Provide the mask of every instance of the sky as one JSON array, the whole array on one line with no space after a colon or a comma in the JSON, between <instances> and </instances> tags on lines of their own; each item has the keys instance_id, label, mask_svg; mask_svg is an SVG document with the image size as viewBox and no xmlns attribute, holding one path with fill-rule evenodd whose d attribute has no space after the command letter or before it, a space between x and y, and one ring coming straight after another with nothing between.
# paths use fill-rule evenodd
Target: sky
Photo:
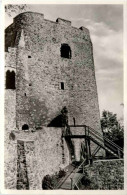
<instances>
[{"instance_id":1,"label":"sky","mask_svg":"<svg viewBox=\"0 0 127 195\"><path fill-rule=\"evenodd\" d=\"M98 94L100 113L101 116L103 110L107 110L117 115L118 119L123 118L123 7L122 5L102 4L104 5L93 5L95 4L87 5L84 4L80 5L76 4L76 5L34 5L29 5L28 10L36 12L43 13L44 14L44 18L49 20L56 21L57 18L61 18L69 20L72 22L72 26L79 27L83 26L89 29L91 38L93 45L93 49L95 69L96 78ZM5 26L7 27L12 21L12 17L5 15Z\"/></svg>"}]
</instances>

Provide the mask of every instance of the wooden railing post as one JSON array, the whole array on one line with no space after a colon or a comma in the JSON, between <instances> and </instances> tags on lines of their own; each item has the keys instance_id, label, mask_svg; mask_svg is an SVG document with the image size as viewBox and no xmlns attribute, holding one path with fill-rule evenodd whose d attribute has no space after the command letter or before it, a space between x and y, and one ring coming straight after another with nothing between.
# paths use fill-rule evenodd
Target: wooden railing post
<instances>
[{"instance_id":1,"label":"wooden railing post","mask_svg":"<svg viewBox=\"0 0 127 195\"><path fill-rule=\"evenodd\" d=\"M88 154L89 156L88 147L88 141L86 136L85 140L86 146L86 158L88 162Z\"/></svg>"},{"instance_id":2,"label":"wooden railing post","mask_svg":"<svg viewBox=\"0 0 127 195\"><path fill-rule=\"evenodd\" d=\"M85 128L85 137L87 134L86 129L86 125Z\"/></svg>"},{"instance_id":3,"label":"wooden railing post","mask_svg":"<svg viewBox=\"0 0 127 195\"><path fill-rule=\"evenodd\" d=\"M88 137L89 135L89 126L88 128Z\"/></svg>"},{"instance_id":4,"label":"wooden railing post","mask_svg":"<svg viewBox=\"0 0 127 195\"><path fill-rule=\"evenodd\" d=\"M71 190L73 190L73 178L69 178L71 179Z\"/></svg>"},{"instance_id":5,"label":"wooden railing post","mask_svg":"<svg viewBox=\"0 0 127 195\"><path fill-rule=\"evenodd\" d=\"M86 153L86 158L88 161L88 150L87 137L87 126L86 125L84 126L85 130L85 141Z\"/></svg>"},{"instance_id":6,"label":"wooden railing post","mask_svg":"<svg viewBox=\"0 0 127 195\"><path fill-rule=\"evenodd\" d=\"M120 151L118 148L118 154L119 160L121 156Z\"/></svg>"},{"instance_id":7,"label":"wooden railing post","mask_svg":"<svg viewBox=\"0 0 127 195\"><path fill-rule=\"evenodd\" d=\"M89 152L88 155L89 153L89 160L90 162L89 163L91 164L91 152L90 139L88 135L88 146L89 150L88 148Z\"/></svg>"},{"instance_id":8,"label":"wooden railing post","mask_svg":"<svg viewBox=\"0 0 127 195\"><path fill-rule=\"evenodd\" d=\"M83 165L83 175L84 173L84 163Z\"/></svg>"}]
</instances>

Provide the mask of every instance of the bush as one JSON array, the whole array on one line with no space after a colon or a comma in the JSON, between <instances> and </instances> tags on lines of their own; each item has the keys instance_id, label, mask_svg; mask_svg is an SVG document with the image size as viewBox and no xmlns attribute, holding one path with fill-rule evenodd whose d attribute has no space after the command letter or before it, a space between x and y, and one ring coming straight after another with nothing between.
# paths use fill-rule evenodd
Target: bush
<instances>
[{"instance_id":1,"label":"bush","mask_svg":"<svg viewBox=\"0 0 127 195\"><path fill-rule=\"evenodd\" d=\"M60 179L61 178L63 177L67 174L66 173L64 170L60 170L58 175Z\"/></svg>"},{"instance_id":2,"label":"bush","mask_svg":"<svg viewBox=\"0 0 127 195\"><path fill-rule=\"evenodd\" d=\"M82 177L81 181L82 185L87 186L89 186L91 182L87 172L86 171L84 177Z\"/></svg>"},{"instance_id":3,"label":"bush","mask_svg":"<svg viewBox=\"0 0 127 195\"><path fill-rule=\"evenodd\" d=\"M51 175L47 175L43 178L42 183L42 189L46 189L44 190L49 189L51 190L54 189L54 188L61 178L65 176L66 174L67 173L63 170L60 170L59 173L57 173L53 175L49 176Z\"/></svg>"},{"instance_id":4,"label":"bush","mask_svg":"<svg viewBox=\"0 0 127 195\"><path fill-rule=\"evenodd\" d=\"M52 181L52 177L50 175L46 175L43 179L42 184L42 189L53 189Z\"/></svg>"},{"instance_id":5,"label":"bush","mask_svg":"<svg viewBox=\"0 0 127 195\"><path fill-rule=\"evenodd\" d=\"M81 188L84 190L92 190L93 189L94 190L99 189L98 186L98 184L93 181L92 178L89 177L87 173L87 171L84 176L81 180L81 184L82 184Z\"/></svg>"},{"instance_id":6,"label":"bush","mask_svg":"<svg viewBox=\"0 0 127 195\"><path fill-rule=\"evenodd\" d=\"M11 140L15 140L15 135L12 131L9 136L10 141Z\"/></svg>"}]
</instances>

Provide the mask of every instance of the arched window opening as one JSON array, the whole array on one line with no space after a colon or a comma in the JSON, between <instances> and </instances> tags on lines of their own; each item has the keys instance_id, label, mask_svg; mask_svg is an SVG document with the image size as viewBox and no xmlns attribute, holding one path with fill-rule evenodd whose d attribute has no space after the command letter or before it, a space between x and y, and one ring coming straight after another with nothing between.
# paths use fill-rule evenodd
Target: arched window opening
<instances>
[{"instance_id":1,"label":"arched window opening","mask_svg":"<svg viewBox=\"0 0 127 195\"><path fill-rule=\"evenodd\" d=\"M69 45L67 44L62 44L61 47L61 57L62 57L66 58L71 59L71 49Z\"/></svg>"},{"instance_id":2,"label":"arched window opening","mask_svg":"<svg viewBox=\"0 0 127 195\"><path fill-rule=\"evenodd\" d=\"M9 69L6 73L6 89L15 89L15 72L14 71L10 72Z\"/></svg>"},{"instance_id":3,"label":"arched window opening","mask_svg":"<svg viewBox=\"0 0 127 195\"><path fill-rule=\"evenodd\" d=\"M29 130L29 126L26 124L25 123L22 127L22 130Z\"/></svg>"}]
</instances>

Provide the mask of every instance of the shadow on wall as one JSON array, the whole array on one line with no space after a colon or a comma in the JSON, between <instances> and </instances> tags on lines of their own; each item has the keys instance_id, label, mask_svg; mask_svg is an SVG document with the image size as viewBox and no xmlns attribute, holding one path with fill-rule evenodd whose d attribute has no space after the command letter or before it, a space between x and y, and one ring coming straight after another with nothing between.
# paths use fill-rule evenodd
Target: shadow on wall
<instances>
[{"instance_id":1,"label":"shadow on wall","mask_svg":"<svg viewBox=\"0 0 127 195\"><path fill-rule=\"evenodd\" d=\"M72 138L67 138L65 139L69 152L69 154L71 162L75 161L75 155L74 148L74 144L72 140L70 139Z\"/></svg>"},{"instance_id":2,"label":"shadow on wall","mask_svg":"<svg viewBox=\"0 0 127 195\"><path fill-rule=\"evenodd\" d=\"M63 122L62 124L63 120L62 118L63 118L62 114L61 114L59 115L52 120L48 125L48 127L63 127Z\"/></svg>"},{"instance_id":3,"label":"shadow on wall","mask_svg":"<svg viewBox=\"0 0 127 195\"><path fill-rule=\"evenodd\" d=\"M72 134L68 125L68 111L66 107L65 107L61 110L61 114L55 117L48 125L48 127L65 127L64 130L64 132L63 133L67 135L71 135ZM74 144L72 140L70 139L72 138L67 137L69 138L65 138L66 143L69 151L70 161L73 161L75 159Z\"/></svg>"},{"instance_id":4,"label":"shadow on wall","mask_svg":"<svg viewBox=\"0 0 127 195\"><path fill-rule=\"evenodd\" d=\"M48 127L63 127L68 126L68 111L66 107L65 107L61 110L61 114L55 117L48 125Z\"/></svg>"}]
</instances>

